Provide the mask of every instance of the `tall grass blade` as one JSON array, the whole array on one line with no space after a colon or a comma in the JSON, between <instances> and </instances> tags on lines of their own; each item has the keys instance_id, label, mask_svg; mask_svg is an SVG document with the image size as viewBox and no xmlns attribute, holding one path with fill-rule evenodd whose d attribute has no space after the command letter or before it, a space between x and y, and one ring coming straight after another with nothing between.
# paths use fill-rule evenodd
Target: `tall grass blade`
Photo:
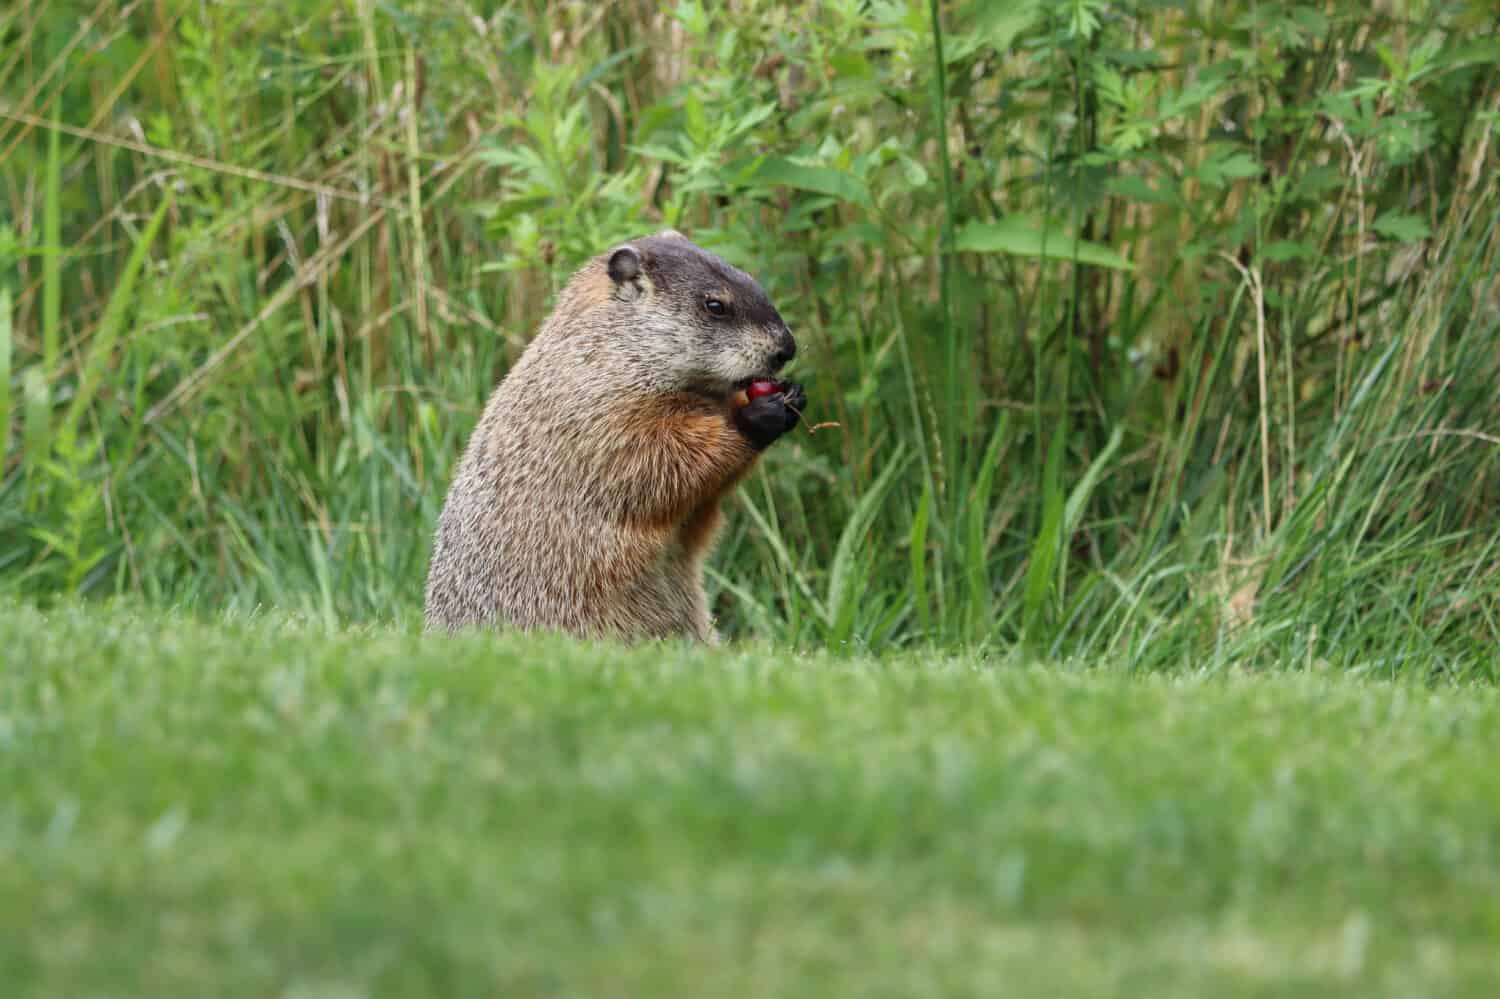
<instances>
[{"instance_id":1,"label":"tall grass blade","mask_svg":"<svg viewBox=\"0 0 1500 999\"><path fill-rule=\"evenodd\" d=\"M43 370L49 378L55 376L59 368L61 349L61 265L60 202L61 192L60 131L54 127L49 132L43 199L43 313L42 322L43 344Z\"/></svg>"},{"instance_id":2,"label":"tall grass blade","mask_svg":"<svg viewBox=\"0 0 1500 999\"><path fill-rule=\"evenodd\" d=\"M99 327L92 340L76 393L59 431L64 447L71 446L80 420L102 383L127 311L132 302L135 284L148 255L149 249L172 203L172 198L169 193L158 207L129 256L107 305Z\"/></svg>"},{"instance_id":3,"label":"tall grass blade","mask_svg":"<svg viewBox=\"0 0 1500 999\"><path fill-rule=\"evenodd\" d=\"M971 491L964 517L968 525L964 548L965 574L968 584L969 606L967 639L976 642L989 633L992 621L992 602L987 533L991 512L991 495L996 471L999 465L1003 449L1009 438L1010 412L1005 410L997 422L979 468L977 481Z\"/></svg>"},{"instance_id":4,"label":"tall grass blade","mask_svg":"<svg viewBox=\"0 0 1500 999\"><path fill-rule=\"evenodd\" d=\"M1060 429L1054 432L1043 474L1043 511L1041 524L1031 548L1023 600L1023 630L1029 642L1037 643L1048 618L1054 580L1054 571L1060 546L1064 507L1064 499L1061 486L1061 467L1064 456L1066 433Z\"/></svg>"},{"instance_id":5,"label":"tall grass blade","mask_svg":"<svg viewBox=\"0 0 1500 999\"><path fill-rule=\"evenodd\" d=\"M31 365L26 372L22 387L24 411L23 470L29 481L34 481L41 476L48 453L50 441L50 394L46 377L39 365ZM27 504L29 510L43 499L43 490L37 489L28 494L33 502Z\"/></svg>"},{"instance_id":6,"label":"tall grass blade","mask_svg":"<svg viewBox=\"0 0 1500 999\"><path fill-rule=\"evenodd\" d=\"M10 407L12 352L12 296L8 285L0 284L0 462L4 461L5 456L9 453L11 436L11 416Z\"/></svg>"},{"instance_id":7,"label":"tall grass blade","mask_svg":"<svg viewBox=\"0 0 1500 999\"><path fill-rule=\"evenodd\" d=\"M927 584L927 533L932 500L930 481L924 489L916 511L913 517L908 539L909 545L912 602L915 606L922 637L931 639L932 616Z\"/></svg>"},{"instance_id":8,"label":"tall grass blade","mask_svg":"<svg viewBox=\"0 0 1500 999\"><path fill-rule=\"evenodd\" d=\"M1067 543L1077 531L1085 508L1100 479L1119 448L1123 438L1124 426L1116 425L1105 447L1090 464L1084 475L1069 493L1064 507L1058 547L1057 592L1060 598L1066 596Z\"/></svg>"},{"instance_id":9,"label":"tall grass blade","mask_svg":"<svg viewBox=\"0 0 1500 999\"><path fill-rule=\"evenodd\" d=\"M863 546L874 520L893 485L908 463L908 455L903 441L891 456L885 468L861 497L841 532L830 567L826 603L833 641L845 641L851 633L860 593L866 580Z\"/></svg>"},{"instance_id":10,"label":"tall grass blade","mask_svg":"<svg viewBox=\"0 0 1500 999\"><path fill-rule=\"evenodd\" d=\"M306 526L309 557L312 563L317 590L317 611L324 629L331 634L338 630L338 616L336 612L333 583L328 554L324 544L324 538L317 525L311 523Z\"/></svg>"},{"instance_id":11,"label":"tall grass blade","mask_svg":"<svg viewBox=\"0 0 1500 999\"><path fill-rule=\"evenodd\" d=\"M929 12L934 54L933 59L934 129L942 176L943 208L940 251L939 255L941 320L944 348L945 389L944 394L945 410L940 433L947 470L944 481L952 482L961 475L958 430L963 421L966 380L961 377L960 355L965 344L959 342L959 325L954 322L951 296L954 244L957 213L948 140L946 67L942 26L938 0L929 0Z\"/></svg>"},{"instance_id":12,"label":"tall grass blade","mask_svg":"<svg viewBox=\"0 0 1500 999\"><path fill-rule=\"evenodd\" d=\"M1064 509L1063 517L1062 536L1067 537L1077 530L1084 509L1100 478L1122 443L1124 427L1116 425L1105 447L1090 464L1084 475L1069 493Z\"/></svg>"},{"instance_id":13,"label":"tall grass blade","mask_svg":"<svg viewBox=\"0 0 1500 999\"><path fill-rule=\"evenodd\" d=\"M740 497L740 507L757 526L779 565L779 570L783 578L792 580L797 590L813 609L815 614L831 627L831 619L827 609L816 594L801 568L793 557L785 539L780 531L746 494Z\"/></svg>"}]
</instances>

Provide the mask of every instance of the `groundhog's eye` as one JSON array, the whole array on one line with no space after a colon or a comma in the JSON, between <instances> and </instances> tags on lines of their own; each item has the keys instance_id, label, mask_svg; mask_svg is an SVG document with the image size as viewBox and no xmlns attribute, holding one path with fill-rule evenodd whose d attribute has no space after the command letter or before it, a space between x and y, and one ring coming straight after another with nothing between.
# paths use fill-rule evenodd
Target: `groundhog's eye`
<instances>
[{"instance_id":1,"label":"groundhog's eye","mask_svg":"<svg viewBox=\"0 0 1500 999\"><path fill-rule=\"evenodd\" d=\"M728 317L731 311L729 305L717 297L711 296L707 296L704 302L704 306L709 314L717 318L724 318Z\"/></svg>"}]
</instances>

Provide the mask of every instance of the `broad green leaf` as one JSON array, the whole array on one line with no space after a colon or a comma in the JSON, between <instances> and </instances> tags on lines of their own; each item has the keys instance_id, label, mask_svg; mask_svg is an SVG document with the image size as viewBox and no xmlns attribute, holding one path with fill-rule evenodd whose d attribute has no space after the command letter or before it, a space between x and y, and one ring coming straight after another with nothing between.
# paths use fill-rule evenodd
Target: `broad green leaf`
<instances>
[{"instance_id":1,"label":"broad green leaf","mask_svg":"<svg viewBox=\"0 0 1500 999\"><path fill-rule=\"evenodd\" d=\"M1016 39L1034 25L1039 18L1041 5L1039 0L982 0L977 5L976 28L986 36L986 40L998 51L1008 51Z\"/></svg>"},{"instance_id":2,"label":"broad green leaf","mask_svg":"<svg viewBox=\"0 0 1500 999\"><path fill-rule=\"evenodd\" d=\"M1296 180L1291 189L1296 197L1312 199L1319 198L1349 182L1347 175L1338 168L1328 165L1313 165L1308 168Z\"/></svg>"},{"instance_id":3,"label":"broad green leaf","mask_svg":"<svg viewBox=\"0 0 1500 999\"><path fill-rule=\"evenodd\" d=\"M708 17L702 5L694 0L680 0L674 16L693 37L701 37L708 31Z\"/></svg>"},{"instance_id":4,"label":"broad green leaf","mask_svg":"<svg viewBox=\"0 0 1500 999\"><path fill-rule=\"evenodd\" d=\"M1225 89L1226 81L1214 78L1210 79L1201 78L1179 92L1165 95L1157 115L1159 121L1181 116L1196 108Z\"/></svg>"},{"instance_id":5,"label":"broad green leaf","mask_svg":"<svg viewBox=\"0 0 1500 999\"><path fill-rule=\"evenodd\" d=\"M1319 36L1326 34L1329 29L1329 23L1327 17L1315 8L1305 5L1299 5L1290 11L1290 19L1308 35Z\"/></svg>"},{"instance_id":6,"label":"broad green leaf","mask_svg":"<svg viewBox=\"0 0 1500 999\"><path fill-rule=\"evenodd\" d=\"M869 62L861 52L850 50L832 55L829 59L829 66L837 77L841 79L868 80L874 78L874 72Z\"/></svg>"},{"instance_id":7,"label":"broad green leaf","mask_svg":"<svg viewBox=\"0 0 1500 999\"><path fill-rule=\"evenodd\" d=\"M1492 64L1500 60L1500 39L1474 39L1456 44L1450 51L1444 63L1450 70L1475 63Z\"/></svg>"},{"instance_id":8,"label":"broad green leaf","mask_svg":"<svg viewBox=\"0 0 1500 999\"><path fill-rule=\"evenodd\" d=\"M1316 257L1315 249L1307 244L1283 240L1278 240L1268 245L1263 249L1262 254L1265 258L1273 262L1280 263L1296 259L1312 259Z\"/></svg>"},{"instance_id":9,"label":"broad green leaf","mask_svg":"<svg viewBox=\"0 0 1500 999\"><path fill-rule=\"evenodd\" d=\"M1217 167L1219 173L1226 178L1235 179L1248 179L1258 176L1262 171L1262 167L1253 157L1244 153L1237 153L1222 161Z\"/></svg>"},{"instance_id":10,"label":"broad green leaf","mask_svg":"<svg viewBox=\"0 0 1500 999\"><path fill-rule=\"evenodd\" d=\"M1000 253L1018 256L1077 262L1124 270L1134 270L1134 264L1111 248L1099 244L1075 239L1058 226L1044 227L1039 220L1018 216L1011 216L996 222L970 222L957 235L956 249L962 252Z\"/></svg>"},{"instance_id":11,"label":"broad green leaf","mask_svg":"<svg viewBox=\"0 0 1500 999\"><path fill-rule=\"evenodd\" d=\"M874 207L867 186L853 174L826 167L802 165L780 157L765 160L753 176L752 180L764 185L779 185L831 196L866 207Z\"/></svg>"},{"instance_id":12,"label":"broad green leaf","mask_svg":"<svg viewBox=\"0 0 1500 999\"><path fill-rule=\"evenodd\" d=\"M1431 234L1430 228L1425 220L1416 215L1387 212L1378 218L1371 226L1375 231L1388 238L1404 243L1417 242L1426 238Z\"/></svg>"},{"instance_id":13,"label":"broad green leaf","mask_svg":"<svg viewBox=\"0 0 1500 999\"><path fill-rule=\"evenodd\" d=\"M1107 192L1115 196L1148 203L1169 204L1181 201L1175 189L1169 186L1159 189L1151 187L1144 178L1134 174L1124 174L1110 178L1105 185Z\"/></svg>"},{"instance_id":14,"label":"broad green leaf","mask_svg":"<svg viewBox=\"0 0 1500 999\"><path fill-rule=\"evenodd\" d=\"M1261 172L1261 166L1253 157L1242 151L1231 151L1221 147L1209 154L1198 168L1195 173L1204 184L1215 187L1221 186L1229 181L1257 177Z\"/></svg>"}]
</instances>

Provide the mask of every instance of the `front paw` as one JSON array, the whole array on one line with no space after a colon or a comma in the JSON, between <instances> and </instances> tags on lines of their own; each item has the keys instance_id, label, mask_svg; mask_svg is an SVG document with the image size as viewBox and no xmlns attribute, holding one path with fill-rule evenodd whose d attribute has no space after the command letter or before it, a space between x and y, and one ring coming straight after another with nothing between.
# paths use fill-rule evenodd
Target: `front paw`
<instances>
[{"instance_id":1,"label":"front paw","mask_svg":"<svg viewBox=\"0 0 1500 999\"><path fill-rule=\"evenodd\" d=\"M802 386L797 384L785 384L781 391L754 399L735 411L734 416L737 426L756 450L763 450L778 438L795 427L806 404L806 394Z\"/></svg>"}]
</instances>

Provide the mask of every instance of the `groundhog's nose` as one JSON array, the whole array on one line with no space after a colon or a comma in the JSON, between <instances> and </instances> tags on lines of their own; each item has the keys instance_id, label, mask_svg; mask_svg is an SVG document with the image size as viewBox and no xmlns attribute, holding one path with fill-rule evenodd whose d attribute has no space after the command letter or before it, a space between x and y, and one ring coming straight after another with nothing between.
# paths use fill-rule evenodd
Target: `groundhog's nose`
<instances>
[{"instance_id":1,"label":"groundhog's nose","mask_svg":"<svg viewBox=\"0 0 1500 999\"><path fill-rule=\"evenodd\" d=\"M778 370L795 357L796 351L796 344L789 330L783 327L779 332L777 339L777 350L771 360L773 370Z\"/></svg>"}]
</instances>

